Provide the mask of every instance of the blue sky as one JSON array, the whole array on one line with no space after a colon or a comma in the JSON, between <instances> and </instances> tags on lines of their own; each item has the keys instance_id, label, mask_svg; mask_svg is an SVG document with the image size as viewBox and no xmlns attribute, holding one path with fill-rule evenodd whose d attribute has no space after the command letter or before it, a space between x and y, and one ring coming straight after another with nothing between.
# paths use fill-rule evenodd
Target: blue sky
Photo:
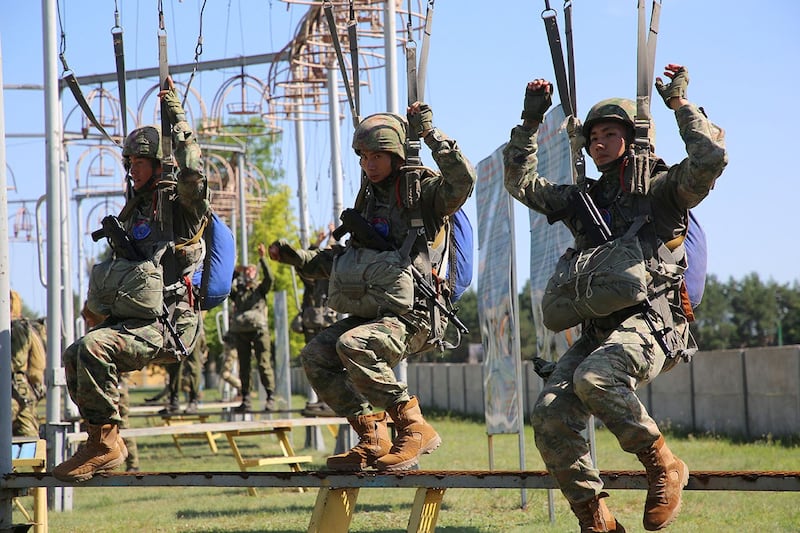
<instances>
[{"instance_id":1,"label":"blue sky","mask_svg":"<svg viewBox=\"0 0 800 533\"><path fill-rule=\"evenodd\" d=\"M797 281L800 256L794 234L800 220L797 198L791 192L799 175L792 158L800 109L795 94L800 82L796 64L800 51L800 38L795 26L800 17L800 4L792 0L762 2L755 11L751 5L720 0L663 0L655 73L671 62L687 65L690 74L689 99L705 108L710 118L726 130L730 164L710 195L696 210L709 238L709 271L725 281L755 272L764 280L788 283ZM432 106L436 126L455 139L475 165L507 140L511 127L518 122L525 82L537 77L554 78L541 12L545 2L521 1L438 0L435 7L425 99ZM632 0L573 0L578 113L582 119L593 102L613 96L635 97L636 69L636 3ZM210 0L206 6L203 21L203 61L278 51L290 40L307 6L272 0ZM45 125L42 92L11 90L4 92L9 182L16 181L17 190L9 192L9 201L37 198L44 193L44 141L34 137L12 138L14 134L42 133ZM114 24L113 0L61 0L68 64L78 76L114 72L114 58L110 30ZM43 84L41 2L1 2L0 19L4 84ZM322 121L305 124L306 167L313 227L325 226L332 216L329 126ZM127 69L157 67L157 1L120 2ZM192 62L197 42L201 0L163 0L171 64ZM11 242L11 283L31 308L44 313L47 294L38 282L36 253L32 244ZM672 115L656 97L652 107L657 129L657 153L671 164L686 156ZM345 204L353 202L359 170L349 147L352 127L347 106L341 128ZM362 115L386 110L384 71L378 68L364 73L370 87L362 89ZM516 208L517 262L521 284L528 276L527 213L521 205ZM296 183L296 151L293 125L285 121L280 160L292 188ZM239 69L204 74L192 81L209 106L224 81L240 73ZM156 80L127 84L129 105L134 107ZM266 79L268 65L248 67L247 74ZM405 74L399 72L400 101L405 102ZM561 2L553 1L562 32L564 25ZM72 112L74 100L64 96L64 115ZM475 197L466 206L475 222ZM69 183L74 183L74 156L70 163ZM587 162L588 175L597 175L592 162ZM402 51L398 51L398 62L404 66ZM403 29L406 21L398 19L397 28ZM10 205L11 216L19 205Z\"/></svg>"}]
</instances>

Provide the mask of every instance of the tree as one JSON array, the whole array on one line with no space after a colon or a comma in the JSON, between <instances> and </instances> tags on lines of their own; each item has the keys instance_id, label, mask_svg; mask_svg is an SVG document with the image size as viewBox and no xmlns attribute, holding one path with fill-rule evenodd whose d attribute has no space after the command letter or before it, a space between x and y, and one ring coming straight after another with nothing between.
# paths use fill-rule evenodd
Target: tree
<instances>
[{"instance_id":1,"label":"tree","mask_svg":"<svg viewBox=\"0 0 800 533\"><path fill-rule=\"evenodd\" d=\"M696 321L690 325L700 350L718 350L730 347L735 331L735 327L732 321L732 314L728 287L720 282L715 275L709 274L706 280L705 290L701 304L694 311Z\"/></svg>"}]
</instances>

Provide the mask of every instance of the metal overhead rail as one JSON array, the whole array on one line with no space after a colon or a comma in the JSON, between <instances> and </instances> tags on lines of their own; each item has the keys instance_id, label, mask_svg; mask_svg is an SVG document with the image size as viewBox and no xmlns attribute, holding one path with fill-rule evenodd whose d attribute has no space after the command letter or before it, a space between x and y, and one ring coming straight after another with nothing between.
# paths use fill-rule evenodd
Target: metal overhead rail
<instances>
[{"instance_id":1,"label":"metal overhead rail","mask_svg":"<svg viewBox=\"0 0 800 533\"><path fill-rule=\"evenodd\" d=\"M191 73L194 69L201 70L217 70L234 67L281 62L289 60L289 53L287 49L282 52L244 56L216 60L202 61L196 64L195 62L175 65L170 65L170 74ZM82 85L92 85L117 81L117 72L82 76L77 76L78 82ZM136 79L154 78L159 76L159 67L132 70L126 71L126 80Z\"/></svg>"},{"instance_id":2,"label":"metal overhead rail","mask_svg":"<svg viewBox=\"0 0 800 533\"><path fill-rule=\"evenodd\" d=\"M371 472L343 473L324 471L284 472L138 472L134 473L116 472L96 475L88 481L77 483L61 482L48 473L11 473L0 478L0 488L17 489L33 487L57 487L64 486L97 487L195 486L254 487L407 488L517 488L540 489L557 488L555 482L546 471L409 471L386 473ZM692 471L685 490L720 491L753 491L800 492L800 471ZM600 471L606 489L623 489L646 490L649 485L644 471Z\"/></svg>"}]
</instances>

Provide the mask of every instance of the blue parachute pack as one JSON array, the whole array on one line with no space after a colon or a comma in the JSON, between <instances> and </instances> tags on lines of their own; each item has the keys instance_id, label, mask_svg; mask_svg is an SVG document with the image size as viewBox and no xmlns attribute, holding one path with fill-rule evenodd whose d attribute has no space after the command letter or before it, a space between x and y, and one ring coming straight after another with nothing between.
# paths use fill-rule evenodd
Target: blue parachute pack
<instances>
[{"instance_id":1,"label":"blue parachute pack","mask_svg":"<svg viewBox=\"0 0 800 533\"><path fill-rule=\"evenodd\" d=\"M459 209L450 217L451 227L449 238L450 262L447 275L448 283L451 288L451 302L457 302L471 284L473 275L473 252L474 246L473 229L470 221L463 209Z\"/></svg>"},{"instance_id":2,"label":"blue parachute pack","mask_svg":"<svg viewBox=\"0 0 800 533\"><path fill-rule=\"evenodd\" d=\"M704 291L707 271L707 242L705 232L696 217L690 209L687 235L684 244L686 250L687 262L688 267L685 273L685 282L690 302L693 309L701 303Z\"/></svg>"},{"instance_id":3,"label":"blue parachute pack","mask_svg":"<svg viewBox=\"0 0 800 533\"><path fill-rule=\"evenodd\" d=\"M200 309L209 310L223 303L230 294L236 258L235 242L232 231L218 215L212 211L202 235L206 245L206 255L202 264L195 272L192 279L192 284L199 288Z\"/></svg>"}]
</instances>

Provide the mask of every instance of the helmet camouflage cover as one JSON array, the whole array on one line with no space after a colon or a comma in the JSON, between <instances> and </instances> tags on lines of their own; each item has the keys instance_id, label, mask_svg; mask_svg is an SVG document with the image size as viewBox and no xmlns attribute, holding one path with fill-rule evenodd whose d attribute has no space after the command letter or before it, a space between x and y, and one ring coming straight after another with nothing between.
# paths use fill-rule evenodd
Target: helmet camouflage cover
<instances>
[{"instance_id":1,"label":"helmet camouflage cover","mask_svg":"<svg viewBox=\"0 0 800 533\"><path fill-rule=\"evenodd\" d=\"M588 152L591 128L599 122L606 121L616 121L624 124L629 128L632 137L635 126L635 118L637 110L637 106L634 100L616 97L603 100L595 104L589 111L583 124L583 133L586 143L585 147ZM655 140L655 129L652 119L648 131L651 146L654 150Z\"/></svg>"},{"instance_id":2,"label":"helmet camouflage cover","mask_svg":"<svg viewBox=\"0 0 800 533\"><path fill-rule=\"evenodd\" d=\"M153 126L145 126L133 130L126 138L124 142L122 155L126 158L133 156L146 157L154 159L161 159L162 155L159 129Z\"/></svg>"},{"instance_id":3,"label":"helmet camouflage cover","mask_svg":"<svg viewBox=\"0 0 800 533\"><path fill-rule=\"evenodd\" d=\"M355 130L352 146L357 155L361 155L361 151L383 151L392 153L403 159L406 157L405 148L407 124L405 119L398 115L390 113L377 113L369 116L363 120Z\"/></svg>"}]
</instances>

